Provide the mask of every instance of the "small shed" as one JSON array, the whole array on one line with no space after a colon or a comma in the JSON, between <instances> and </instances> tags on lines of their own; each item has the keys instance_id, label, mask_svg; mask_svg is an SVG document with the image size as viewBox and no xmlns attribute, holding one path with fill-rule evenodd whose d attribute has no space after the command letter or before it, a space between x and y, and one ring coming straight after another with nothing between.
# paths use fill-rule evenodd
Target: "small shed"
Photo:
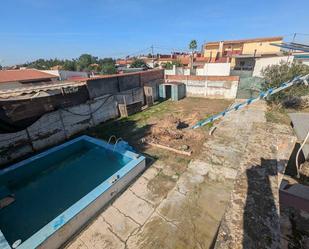
<instances>
[{"instance_id":1,"label":"small shed","mask_svg":"<svg viewBox=\"0 0 309 249\"><path fill-rule=\"evenodd\" d=\"M159 85L159 97L165 99L172 99L173 101L177 101L185 97L186 95L186 87L184 83L178 82L166 82L164 83Z\"/></svg>"}]
</instances>

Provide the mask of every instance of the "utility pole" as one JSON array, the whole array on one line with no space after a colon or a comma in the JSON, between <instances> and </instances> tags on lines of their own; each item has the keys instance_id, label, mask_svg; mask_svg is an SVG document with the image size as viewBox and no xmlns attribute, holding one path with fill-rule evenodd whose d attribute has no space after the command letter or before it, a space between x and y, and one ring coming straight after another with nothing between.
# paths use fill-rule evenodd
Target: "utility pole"
<instances>
[{"instance_id":1,"label":"utility pole","mask_svg":"<svg viewBox=\"0 0 309 249\"><path fill-rule=\"evenodd\" d=\"M291 53L293 53L294 50L290 49L289 50L287 60L287 64L289 61L289 60ZM293 36L292 43L294 43L296 38L297 33L294 33Z\"/></svg>"},{"instance_id":2,"label":"utility pole","mask_svg":"<svg viewBox=\"0 0 309 249\"><path fill-rule=\"evenodd\" d=\"M297 33L294 33L293 37L292 42L294 42L296 37Z\"/></svg>"},{"instance_id":3,"label":"utility pole","mask_svg":"<svg viewBox=\"0 0 309 249\"><path fill-rule=\"evenodd\" d=\"M151 49L152 59L152 66L154 69L154 47L155 46L151 45Z\"/></svg>"}]
</instances>

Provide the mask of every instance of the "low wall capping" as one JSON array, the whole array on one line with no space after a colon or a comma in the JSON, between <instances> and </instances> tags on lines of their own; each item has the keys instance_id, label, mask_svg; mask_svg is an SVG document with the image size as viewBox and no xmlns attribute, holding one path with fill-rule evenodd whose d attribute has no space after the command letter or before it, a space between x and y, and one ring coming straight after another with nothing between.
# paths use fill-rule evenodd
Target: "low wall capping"
<instances>
[{"instance_id":1,"label":"low wall capping","mask_svg":"<svg viewBox=\"0 0 309 249\"><path fill-rule=\"evenodd\" d=\"M165 75L165 79L168 80L187 80L204 81L208 80L211 81L239 81L240 76L205 76L187 75Z\"/></svg>"}]
</instances>

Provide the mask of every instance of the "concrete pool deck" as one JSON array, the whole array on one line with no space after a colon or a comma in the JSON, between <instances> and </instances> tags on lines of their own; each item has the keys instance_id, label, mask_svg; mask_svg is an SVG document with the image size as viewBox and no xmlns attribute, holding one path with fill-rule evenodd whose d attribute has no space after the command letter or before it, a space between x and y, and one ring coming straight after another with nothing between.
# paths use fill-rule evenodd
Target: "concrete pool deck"
<instances>
[{"instance_id":1,"label":"concrete pool deck","mask_svg":"<svg viewBox=\"0 0 309 249\"><path fill-rule=\"evenodd\" d=\"M266 123L265 115L266 107L263 101L228 116L219 123L213 137L204 142L202 152L188 164L187 169L180 175L171 167L167 164L163 164L159 159L142 174L136 181L90 224L76 236L66 248L70 249L85 248L123 248L130 249L141 248L150 249L197 248L201 249L213 246L220 248L242 248L244 233L244 208L248 190L246 171L249 162L255 163L263 157L267 159L286 159L294 138L289 127L282 125L275 125ZM270 177L273 191L277 192L276 177ZM277 240L278 226L270 236L274 235L274 244ZM258 194L263 195L263 187ZM274 200L277 201L277 196L274 192ZM218 240L216 242L216 235L219 230ZM234 217L227 216L230 211ZM219 224L224 216L223 224ZM278 163L276 167L283 166Z\"/></svg>"}]
</instances>

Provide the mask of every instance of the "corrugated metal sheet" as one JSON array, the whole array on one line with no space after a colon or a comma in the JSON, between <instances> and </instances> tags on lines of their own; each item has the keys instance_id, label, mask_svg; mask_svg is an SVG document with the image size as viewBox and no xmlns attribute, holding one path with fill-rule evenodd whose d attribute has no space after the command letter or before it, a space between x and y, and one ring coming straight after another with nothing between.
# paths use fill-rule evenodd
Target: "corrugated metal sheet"
<instances>
[{"instance_id":1,"label":"corrugated metal sheet","mask_svg":"<svg viewBox=\"0 0 309 249\"><path fill-rule=\"evenodd\" d=\"M16 97L21 95L35 93L47 91L51 91L61 89L72 87L76 87L81 86L86 84L82 82L68 82L60 83L58 82L56 83L43 84L32 86L19 87L17 88L4 90L0 90L0 98L5 99L11 98L12 97Z\"/></svg>"}]
</instances>

